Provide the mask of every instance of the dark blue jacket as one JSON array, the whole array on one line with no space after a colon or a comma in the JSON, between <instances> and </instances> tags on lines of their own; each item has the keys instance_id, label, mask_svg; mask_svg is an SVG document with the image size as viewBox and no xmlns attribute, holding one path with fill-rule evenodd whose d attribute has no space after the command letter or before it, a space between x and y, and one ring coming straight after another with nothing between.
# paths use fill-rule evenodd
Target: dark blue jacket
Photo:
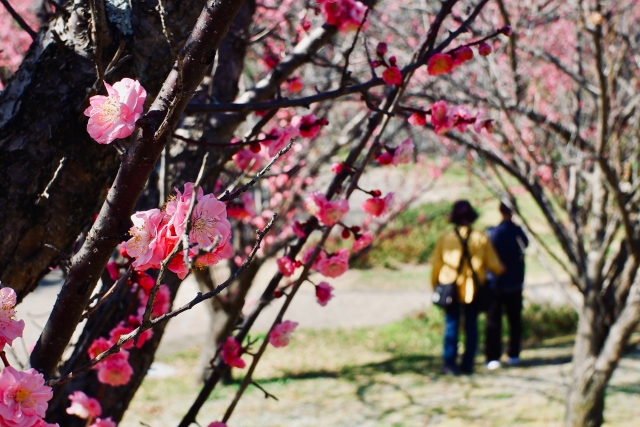
<instances>
[{"instance_id":1,"label":"dark blue jacket","mask_svg":"<svg viewBox=\"0 0 640 427\"><path fill-rule=\"evenodd\" d=\"M505 273L497 278L495 276L490 278L492 287L505 292L522 290L525 272L524 250L528 245L528 240L522 228L510 221L502 221L498 226L487 229L487 233L505 268Z\"/></svg>"}]
</instances>

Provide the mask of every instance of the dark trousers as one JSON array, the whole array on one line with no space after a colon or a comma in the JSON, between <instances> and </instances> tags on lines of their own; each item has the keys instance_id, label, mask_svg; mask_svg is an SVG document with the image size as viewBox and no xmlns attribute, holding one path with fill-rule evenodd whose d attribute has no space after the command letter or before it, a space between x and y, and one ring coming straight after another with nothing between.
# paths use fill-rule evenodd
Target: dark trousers
<instances>
[{"instance_id":1,"label":"dark trousers","mask_svg":"<svg viewBox=\"0 0 640 427\"><path fill-rule=\"evenodd\" d=\"M487 362L494 360L500 360L502 353L502 339L501 334L502 318L503 308L506 313L509 326L509 344L507 350L508 357L514 358L518 357L521 349L521 341L522 329L521 324L522 302L522 290L511 292L502 292L498 291L494 292L490 307L487 313L486 324L486 335L485 354Z\"/></svg>"},{"instance_id":2,"label":"dark trousers","mask_svg":"<svg viewBox=\"0 0 640 427\"><path fill-rule=\"evenodd\" d=\"M457 362L458 334L461 317L461 313L464 312L465 335L466 335L465 350L460 367L460 371L464 373L472 373L474 359L478 344L477 318L478 312L475 304L464 304L456 303L445 310L445 327L443 357L445 367L457 371L456 360Z\"/></svg>"}]
</instances>

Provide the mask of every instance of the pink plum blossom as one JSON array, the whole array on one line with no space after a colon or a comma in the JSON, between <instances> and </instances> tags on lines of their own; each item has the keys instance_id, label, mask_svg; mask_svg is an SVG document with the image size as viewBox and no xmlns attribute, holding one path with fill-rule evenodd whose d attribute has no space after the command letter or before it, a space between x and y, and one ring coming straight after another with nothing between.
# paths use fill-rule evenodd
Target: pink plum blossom
<instances>
[{"instance_id":1,"label":"pink plum blossom","mask_svg":"<svg viewBox=\"0 0 640 427\"><path fill-rule=\"evenodd\" d=\"M340 276L348 270L349 262L348 264L350 253L348 249L340 249L337 254L326 258L319 261L317 265L317 269L323 276L328 277L335 278Z\"/></svg>"},{"instance_id":2,"label":"pink plum blossom","mask_svg":"<svg viewBox=\"0 0 640 427\"><path fill-rule=\"evenodd\" d=\"M326 282L322 281L315 288L315 293L317 300L318 304L322 306L326 306L329 300L333 297L332 292L334 288Z\"/></svg>"},{"instance_id":3,"label":"pink plum blossom","mask_svg":"<svg viewBox=\"0 0 640 427\"><path fill-rule=\"evenodd\" d=\"M428 74L434 76L451 72L454 66L454 60L450 55L441 53L436 53L430 57L428 62L427 69Z\"/></svg>"},{"instance_id":4,"label":"pink plum blossom","mask_svg":"<svg viewBox=\"0 0 640 427\"><path fill-rule=\"evenodd\" d=\"M299 238L303 238L307 236L306 235L303 229L303 228L302 224L298 221L295 221L292 226L293 233Z\"/></svg>"},{"instance_id":5,"label":"pink plum blossom","mask_svg":"<svg viewBox=\"0 0 640 427\"><path fill-rule=\"evenodd\" d=\"M398 145L395 150L393 156L392 160L392 164L396 165L403 164L407 164L411 162L413 158L414 149L415 147L413 142L411 138L407 138Z\"/></svg>"},{"instance_id":6,"label":"pink plum blossom","mask_svg":"<svg viewBox=\"0 0 640 427\"><path fill-rule=\"evenodd\" d=\"M221 422L218 421L210 423L207 427L227 427L226 423Z\"/></svg>"},{"instance_id":7,"label":"pink plum blossom","mask_svg":"<svg viewBox=\"0 0 640 427\"><path fill-rule=\"evenodd\" d=\"M287 256L284 256L277 259L276 262L279 270L285 277L289 277L293 275L295 271L296 267L294 262Z\"/></svg>"},{"instance_id":8,"label":"pink plum blossom","mask_svg":"<svg viewBox=\"0 0 640 427\"><path fill-rule=\"evenodd\" d=\"M462 46L454 51L453 53L454 63L453 61L454 68L472 59L473 57L473 52L471 48L467 46Z\"/></svg>"},{"instance_id":9,"label":"pink plum blossom","mask_svg":"<svg viewBox=\"0 0 640 427\"><path fill-rule=\"evenodd\" d=\"M328 122L325 118L319 119L312 113L300 117L301 118L297 119L298 116L294 117L295 120L292 119L292 125L299 127L299 133L302 137L311 139L315 137L319 132L322 126L328 124Z\"/></svg>"},{"instance_id":10,"label":"pink plum blossom","mask_svg":"<svg viewBox=\"0 0 640 427\"><path fill-rule=\"evenodd\" d=\"M363 233L358 239L354 241L352 248L352 252L357 252L367 247L371 244L373 240L373 236L371 232L367 231L368 232Z\"/></svg>"},{"instance_id":11,"label":"pink plum blossom","mask_svg":"<svg viewBox=\"0 0 640 427\"><path fill-rule=\"evenodd\" d=\"M232 158L237 167L242 171L257 171L261 168L262 164L262 158L259 154L254 152L250 149L240 149Z\"/></svg>"},{"instance_id":12,"label":"pink plum blossom","mask_svg":"<svg viewBox=\"0 0 640 427\"><path fill-rule=\"evenodd\" d=\"M164 218L164 214L158 208L146 211L138 212L131 216L133 226L128 233L132 236L127 242L122 245L129 257L136 258L132 265L138 271L142 271L160 264L164 255L164 248L157 243L158 229Z\"/></svg>"},{"instance_id":13,"label":"pink plum blossom","mask_svg":"<svg viewBox=\"0 0 640 427\"><path fill-rule=\"evenodd\" d=\"M142 114L147 93L137 80L125 78L111 86L104 81L108 96L97 95L90 98L90 105L83 113L90 118L87 125L87 130L90 136L100 144L110 144L114 139L125 138L133 133L135 129L135 124Z\"/></svg>"},{"instance_id":14,"label":"pink plum blossom","mask_svg":"<svg viewBox=\"0 0 640 427\"><path fill-rule=\"evenodd\" d=\"M124 350L120 350L120 352L112 355L97 364L93 369L97 369L98 373L97 377L99 382L115 387L127 384L130 380L133 373L133 369L128 360L129 356L128 352Z\"/></svg>"},{"instance_id":15,"label":"pink plum blossom","mask_svg":"<svg viewBox=\"0 0 640 427\"><path fill-rule=\"evenodd\" d=\"M122 335L125 335L130 333L136 328L130 325L125 325L125 321L120 321L110 332L110 340L112 343L116 343ZM153 336L153 329L149 329L141 333L138 337L137 348L142 348L146 341ZM122 347L123 349L128 350L134 347L134 340L128 340Z\"/></svg>"},{"instance_id":16,"label":"pink plum blossom","mask_svg":"<svg viewBox=\"0 0 640 427\"><path fill-rule=\"evenodd\" d=\"M323 10L327 24L335 26L341 31L356 31L364 17L366 10L366 6L361 2L353 0L324 0Z\"/></svg>"},{"instance_id":17,"label":"pink plum blossom","mask_svg":"<svg viewBox=\"0 0 640 427\"><path fill-rule=\"evenodd\" d=\"M25 325L24 321L15 319L16 312L15 307L17 300L17 294L12 288L6 287L1 289L0 290L0 351L8 343L10 346L15 338L22 337Z\"/></svg>"},{"instance_id":18,"label":"pink plum blossom","mask_svg":"<svg viewBox=\"0 0 640 427\"><path fill-rule=\"evenodd\" d=\"M151 314L151 318L156 318L161 316L166 313L170 310L171 302L171 292L167 285L163 284L158 288L158 291L154 300ZM143 315L149 298L147 294L143 293L139 294L140 302L140 306L138 312L139 316Z\"/></svg>"},{"instance_id":19,"label":"pink plum blossom","mask_svg":"<svg viewBox=\"0 0 640 427\"><path fill-rule=\"evenodd\" d=\"M78 390L69 395L68 397L72 404L65 411L71 415L75 415L83 419L96 418L102 414L102 409L98 400L87 396L84 392Z\"/></svg>"},{"instance_id":20,"label":"pink plum blossom","mask_svg":"<svg viewBox=\"0 0 640 427\"><path fill-rule=\"evenodd\" d=\"M300 78L296 76L287 80L287 91L290 93L295 93L300 91L304 88L304 84Z\"/></svg>"},{"instance_id":21,"label":"pink plum blossom","mask_svg":"<svg viewBox=\"0 0 640 427\"><path fill-rule=\"evenodd\" d=\"M288 145L291 139L295 138L300 135L298 127L289 126L283 129L272 129L269 135L275 138L261 142L262 144L267 146L268 152L267 152L269 157L274 157L277 153Z\"/></svg>"},{"instance_id":22,"label":"pink plum blossom","mask_svg":"<svg viewBox=\"0 0 640 427\"><path fill-rule=\"evenodd\" d=\"M288 345L290 341L290 337L292 333L299 324L288 320L275 325L269 334L269 343L276 347L284 347Z\"/></svg>"},{"instance_id":23,"label":"pink plum blossom","mask_svg":"<svg viewBox=\"0 0 640 427\"><path fill-rule=\"evenodd\" d=\"M482 42L478 47L478 54L482 56L486 56L490 55L492 51L492 46L485 42Z\"/></svg>"},{"instance_id":24,"label":"pink plum blossom","mask_svg":"<svg viewBox=\"0 0 640 427\"><path fill-rule=\"evenodd\" d=\"M374 216L380 216L384 210L384 199L377 197L373 197L364 201L361 205L362 209L367 213Z\"/></svg>"},{"instance_id":25,"label":"pink plum blossom","mask_svg":"<svg viewBox=\"0 0 640 427\"><path fill-rule=\"evenodd\" d=\"M24 371L18 371L10 366L6 366L0 373L0 420L2 426L11 427L31 427L42 418L45 416L49 401L53 395L51 387L45 385L44 376L32 368Z\"/></svg>"},{"instance_id":26,"label":"pink plum blossom","mask_svg":"<svg viewBox=\"0 0 640 427\"><path fill-rule=\"evenodd\" d=\"M408 120L409 124L413 125L414 126L425 126L426 124L426 114L421 112L414 112L409 118Z\"/></svg>"},{"instance_id":27,"label":"pink plum blossom","mask_svg":"<svg viewBox=\"0 0 640 427\"><path fill-rule=\"evenodd\" d=\"M309 261L312 255L316 248L315 247L311 247L306 249L303 253L301 260L302 264L308 264ZM323 260L326 259L327 255L324 251L320 250L314 262L311 266L312 269L317 269L318 263Z\"/></svg>"},{"instance_id":28,"label":"pink plum blossom","mask_svg":"<svg viewBox=\"0 0 640 427\"><path fill-rule=\"evenodd\" d=\"M224 344L220 353L222 360L228 365L232 367L243 368L246 366L245 362L241 359L240 354L241 349L239 343L234 339L236 338L229 336Z\"/></svg>"},{"instance_id":29,"label":"pink plum blossom","mask_svg":"<svg viewBox=\"0 0 640 427\"><path fill-rule=\"evenodd\" d=\"M317 218L324 225L333 225L340 221L344 215L348 212L349 208L347 200L343 198L340 198L334 201L328 201L323 193L319 192L311 192L305 199L305 207L309 213Z\"/></svg>"},{"instance_id":30,"label":"pink plum blossom","mask_svg":"<svg viewBox=\"0 0 640 427\"><path fill-rule=\"evenodd\" d=\"M231 233L231 226L227 218L226 205L220 201L212 194L207 194L199 198L193 212L192 221L192 228L190 234L190 243L196 243L203 248L209 247L216 243L216 246L221 245L227 242Z\"/></svg>"},{"instance_id":31,"label":"pink plum blossom","mask_svg":"<svg viewBox=\"0 0 640 427\"><path fill-rule=\"evenodd\" d=\"M400 70L397 66L390 66L382 73L382 78L385 83L389 85L398 86L402 84L403 79L402 74Z\"/></svg>"}]
</instances>

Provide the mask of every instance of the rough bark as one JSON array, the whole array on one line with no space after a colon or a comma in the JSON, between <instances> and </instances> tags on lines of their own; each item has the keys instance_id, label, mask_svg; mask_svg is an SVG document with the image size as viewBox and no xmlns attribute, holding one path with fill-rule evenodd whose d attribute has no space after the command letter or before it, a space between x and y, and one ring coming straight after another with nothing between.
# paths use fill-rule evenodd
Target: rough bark
<instances>
[{"instance_id":1,"label":"rough bark","mask_svg":"<svg viewBox=\"0 0 640 427\"><path fill-rule=\"evenodd\" d=\"M82 230L86 228L104 200L106 191L117 171L119 160L113 147L96 144L86 133L86 118L81 114L87 103L87 89L93 86L97 78L90 33L88 0L67 7L68 15L61 14L43 27L20 67L0 96L0 256L0 279L4 286L12 286L21 298L34 289L49 267L60 262L60 254L44 246L45 242L70 255L73 243ZM113 81L125 76L139 79L149 93L149 101L154 98L172 65L173 60L167 60L170 49L164 36L155 4L134 0L130 11L121 16L108 16L110 37L102 48L102 66L106 67L120 42L127 43L123 56L131 55L108 80ZM168 26L178 43L187 37L205 0L167 0ZM57 175L54 174L63 158L63 163Z\"/></svg>"},{"instance_id":2,"label":"rough bark","mask_svg":"<svg viewBox=\"0 0 640 427\"><path fill-rule=\"evenodd\" d=\"M225 1L210 1L203 8L193 29L180 54L183 59L180 74L177 65L173 67L147 114L140 121L142 128L132 146L122 158L119 170L100 212L79 252L73 257L71 268L45 327L31 355L31 364L48 378L52 376L88 302L90 296L113 250L129 227L132 211L169 137L175 128L190 98L188 94L198 87L207 69L213 61L218 47L243 2Z\"/></svg>"}]
</instances>

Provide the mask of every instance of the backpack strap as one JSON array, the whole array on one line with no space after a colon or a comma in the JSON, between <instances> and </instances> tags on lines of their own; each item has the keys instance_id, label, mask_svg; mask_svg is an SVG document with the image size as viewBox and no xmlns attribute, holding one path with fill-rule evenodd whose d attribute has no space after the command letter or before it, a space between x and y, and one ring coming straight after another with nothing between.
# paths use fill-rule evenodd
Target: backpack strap
<instances>
[{"instance_id":1,"label":"backpack strap","mask_svg":"<svg viewBox=\"0 0 640 427\"><path fill-rule=\"evenodd\" d=\"M471 256L469 252L468 245L468 241L471 235L472 231L471 227L469 225L469 232L466 238L462 237L457 227L454 230L462 246L462 254L459 265L458 270L458 277L460 274L462 269L463 261L468 260L471 269L473 282L475 287L479 285L477 278L476 273L471 262Z\"/></svg>"}]
</instances>

